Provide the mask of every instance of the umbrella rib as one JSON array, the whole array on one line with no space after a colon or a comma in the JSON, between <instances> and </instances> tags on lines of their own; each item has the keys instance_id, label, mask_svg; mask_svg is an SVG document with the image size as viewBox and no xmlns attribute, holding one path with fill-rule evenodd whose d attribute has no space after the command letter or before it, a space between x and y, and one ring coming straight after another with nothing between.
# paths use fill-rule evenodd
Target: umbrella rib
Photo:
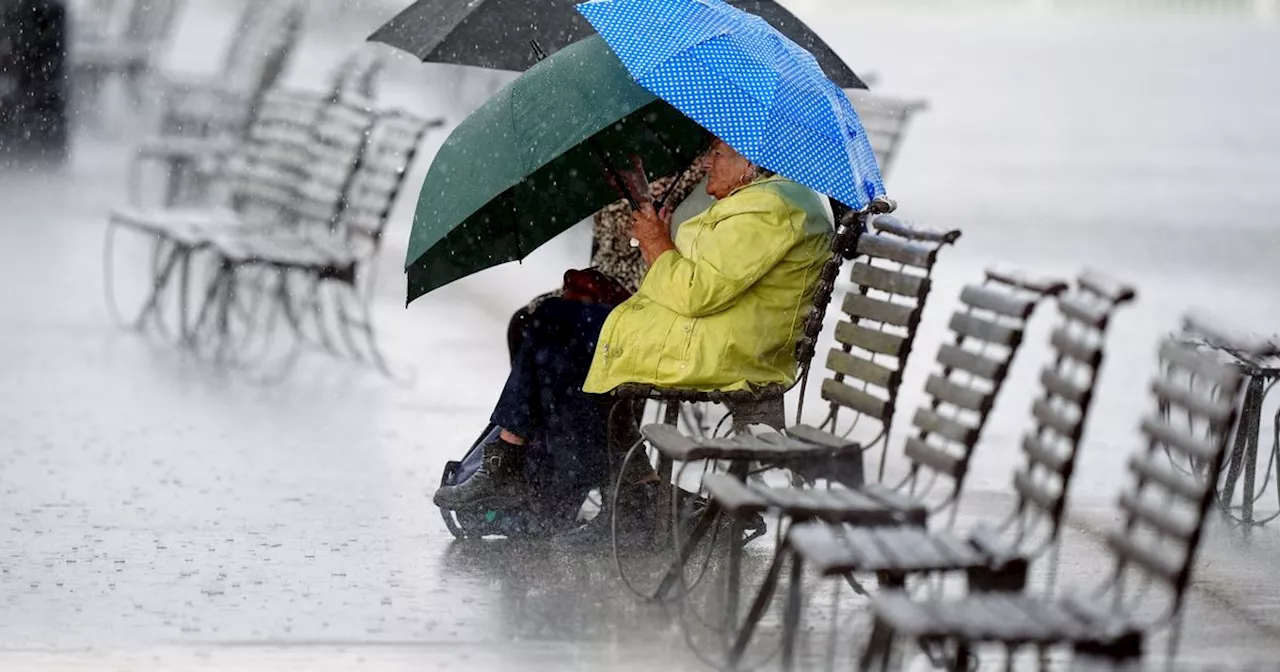
<instances>
[{"instance_id":1,"label":"umbrella rib","mask_svg":"<svg viewBox=\"0 0 1280 672\"><path fill-rule=\"evenodd\" d=\"M517 140L521 137L517 128L515 109L517 109L516 96L521 87L513 85L508 99L509 103L508 112L513 140ZM518 261L522 261L524 257L523 246L521 242L521 224L519 214L513 210L511 214L512 222L512 230L515 240L516 256ZM518 151L517 159L522 177L515 186L516 189L522 190L526 188L528 176L528 169L524 154Z\"/></svg>"}]
</instances>

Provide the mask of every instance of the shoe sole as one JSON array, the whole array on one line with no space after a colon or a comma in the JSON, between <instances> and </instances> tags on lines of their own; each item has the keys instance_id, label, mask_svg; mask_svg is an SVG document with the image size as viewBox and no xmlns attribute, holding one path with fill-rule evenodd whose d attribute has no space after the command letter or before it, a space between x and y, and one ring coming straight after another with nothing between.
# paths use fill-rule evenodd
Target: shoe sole
<instances>
[{"instance_id":1,"label":"shoe sole","mask_svg":"<svg viewBox=\"0 0 1280 672\"><path fill-rule=\"evenodd\" d=\"M515 508L525 503L527 499L513 499L496 497L473 500L460 503L450 502L443 502L433 496L433 502L438 508L453 511L483 509L499 510Z\"/></svg>"}]
</instances>

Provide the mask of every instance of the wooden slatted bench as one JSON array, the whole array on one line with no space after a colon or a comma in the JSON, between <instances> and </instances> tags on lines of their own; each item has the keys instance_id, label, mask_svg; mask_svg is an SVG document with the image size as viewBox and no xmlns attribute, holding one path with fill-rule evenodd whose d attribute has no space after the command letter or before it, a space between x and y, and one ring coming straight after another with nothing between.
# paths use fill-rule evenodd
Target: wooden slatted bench
<instances>
[{"instance_id":1,"label":"wooden slatted bench","mask_svg":"<svg viewBox=\"0 0 1280 672\"><path fill-rule=\"evenodd\" d=\"M903 369L915 337L915 330L932 286L930 277L940 249L957 241L961 232L912 226L873 208L865 213L846 213L832 241L833 256L824 266L796 350L800 396L797 418L803 414L803 400L808 374L840 271L846 259L854 259L854 275L897 278L879 287L868 285L857 290L861 299L843 304L847 320L836 327L854 326L892 335L901 342L893 356L864 355L873 365ZM708 392L658 389L630 384L615 391L624 403L616 404L610 432L611 451L620 452L630 445L618 473L623 473L636 452L648 442L658 453L660 483L667 488L660 501L676 496L678 489L672 485L673 464L705 459L725 460L740 478L752 461L770 461L760 445L745 443L731 449L754 451L749 458L719 457L715 450L738 444L700 443L697 458L684 452L694 439L683 437L675 429L680 403L725 403L733 420L732 434L741 434L754 423L780 429L785 425L783 401L787 388L777 385L741 392ZM818 427L801 427L797 431L807 439L804 450L840 451L851 446L833 431L840 420L841 399L824 393L832 408L826 421ZM634 400L655 400L666 405L666 424L646 427L637 438L631 414L621 413ZM901 378L899 372L879 392L886 402L875 408L872 419L888 426ZM691 531L691 544L677 549L677 566L685 562L684 554L708 532L716 515L708 510ZM881 305L895 311L907 310L906 319L882 323L874 316ZM654 597L665 597L675 584L670 571ZM861 481L860 461L847 477ZM741 520L734 519L731 535L739 539ZM866 407L846 407L851 413L862 414ZM840 351L850 353L855 344L843 344ZM911 289L907 295L896 294L894 290ZM842 382L845 374L837 372L835 379ZM660 526L659 538L667 532Z\"/></svg>"},{"instance_id":2,"label":"wooden slatted bench","mask_svg":"<svg viewBox=\"0 0 1280 672\"><path fill-rule=\"evenodd\" d=\"M221 361L238 355L230 349L235 334L260 333L262 338L269 338L276 324L277 309L293 305L253 304L264 312L233 310L260 292L269 292L274 273L262 273L256 262L266 254L276 261L275 269L317 272L326 277L347 278L355 272L353 260L332 258L325 250L307 243L308 237L318 237L331 231L341 210L346 188L360 161L368 133L376 119L371 100L356 97L324 101L308 124L274 128L265 135L279 138L284 142L269 145L273 150L257 154L240 173L240 194L253 197L237 209L250 216L256 206L266 203L276 220L267 224L217 228L205 232L204 244L198 249L209 257L217 270L209 286L197 323L197 331L209 329L216 359ZM292 327L295 317L286 313ZM264 181L263 174L273 177Z\"/></svg>"},{"instance_id":3,"label":"wooden slatted bench","mask_svg":"<svg viewBox=\"0 0 1280 672\"><path fill-rule=\"evenodd\" d=\"M851 579L854 572L871 572L886 578L889 585L904 585L907 576L920 573L967 572L970 591L1023 590L1029 565L1036 558L1056 550L1069 489L1103 357L1102 345L1115 310L1136 298L1135 289L1093 272L1082 273L1073 292L1058 298L1061 325L1051 335L1051 360L1040 374L1042 390L1031 406L1033 427L1020 442L1027 462L1014 474L1012 486L1017 501L1004 519L981 524L965 535L950 528L928 530L924 528L872 529L829 523L815 515L789 529L784 549L792 554L791 572L803 572L807 566L822 576ZM799 623L790 623L783 637L795 639ZM1049 567L1047 588L1053 585L1057 566ZM797 593L788 599L802 599Z\"/></svg>"},{"instance_id":4,"label":"wooden slatted bench","mask_svg":"<svg viewBox=\"0 0 1280 672\"><path fill-rule=\"evenodd\" d=\"M114 295L111 247L117 229L131 230L153 238L153 266L149 294L137 314L128 318L126 324L136 330L151 325L163 331L178 334L181 344L188 344L191 336L186 319L189 313L186 292L181 290L189 277L192 254L208 245L213 232L245 227L285 226L292 222L295 191L309 165L310 126L327 103L322 95L279 89L267 94L248 135L222 167L220 180L227 193L223 203L212 206L180 208L119 208L109 214L106 234L107 256L104 281L109 306L118 314ZM164 303L178 302L178 324L173 328L165 327ZM177 290L180 296L171 296Z\"/></svg>"},{"instance_id":5,"label":"wooden slatted bench","mask_svg":"<svg viewBox=\"0 0 1280 672\"><path fill-rule=\"evenodd\" d=\"M137 148L129 170L129 192L131 202L136 208L143 203L143 178L149 168L159 166L166 179L159 201L166 207L199 205L218 195L210 192L224 177L226 162L246 141L263 109L265 93L273 89L296 42L304 9L293 0L276 0L269 7L256 10L254 15L270 22L270 42L257 48L263 58L239 61L240 69L261 68L243 76L249 83L236 87L206 88L192 85L187 93L178 95L166 109L159 133L143 140ZM330 73L324 95L328 99L374 100L372 78L381 68L381 58L359 51L345 59ZM298 120L308 120L312 117L304 114Z\"/></svg>"},{"instance_id":6,"label":"wooden slatted bench","mask_svg":"<svg viewBox=\"0 0 1280 672\"><path fill-rule=\"evenodd\" d=\"M349 178L316 170L301 189L313 209L306 217L310 224L287 230L275 229L249 236L234 230L213 240L211 251L234 278L249 268L267 269L275 286L270 290L296 336L336 354L368 359L384 372L390 371L376 341L367 288L372 286L373 265L381 246L382 234L425 132L444 123L439 119L426 119L397 110L379 113L365 132L358 122L349 129L335 129L335 134L344 142L359 140L358 159ZM337 293L326 302L321 289L331 285ZM337 207L331 213L315 207L332 203ZM345 354L338 350L339 344L347 346ZM358 333L364 345L358 344L354 334ZM331 160L316 164L337 165ZM309 323L303 323L306 316L314 318ZM363 276L364 290L357 283ZM347 147L337 149L345 155Z\"/></svg>"},{"instance_id":7,"label":"wooden slatted bench","mask_svg":"<svg viewBox=\"0 0 1280 672\"><path fill-rule=\"evenodd\" d=\"M1229 440L1238 416L1235 402L1242 388L1239 372L1187 344L1169 338L1159 348L1160 369L1151 388L1157 409L1174 408L1176 412L1166 417L1159 410L1141 423L1143 445L1130 460L1130 481L1117 502L1121 525L1104 537L1114 568L1100 585L1088 593L1071 592L1062 597L1009 593L980 593L961 598L916 599L901 591L888 591L874 598L875 626L860 669L894 669L894 650L897 637L954 649L956 661L967 660L973 648L985 643L999 644L1009 655L1024 647L1069 646L1076 655L1117 664L1141 659L1147 632L1173 625L1169 649L1176 650L1178 621ZM1160 607L1162 599L1164 609L1152 618L1150 606ZM1178 467L1169 464L1169 456L1176 458ZM1165 417L1177 418L1176 426Z\"/></svg>"},{"instance_id":8,"label":"wooden slatted bench","mask_svg":"<svg viewBox=\"0 0 1280 672\"><path fill-rule=\"evenodd\" d=\"M759 499L749 503L753 509L766 504L769 511L780 513L784 522L813 519L857 526L912 525L922 529L928 517L943 511L955 515L974 450L1023 341L1023 334L1034 310L1044 297L1058 295L1066 285L1055 280L1033 280L1020 275L988 271L984 284L967 286L960 292L960 307L948 322L954 341L940 350L938 372L929 377L925 390L928 401L916 411L912 423L916 432L906 439L904 453L911 467L905 480L893 486L837 481L833 488L847 487L880 503L880 508L867 513L862 506L842 512L831 497L825 498L830 509L817 511L810 508L791 509L786 505L805 495L794 495L791 489L744 483ZM729 653L730 666L737 665L773 597L781 566L790 554L785 545L775 551L773 562ZM769 456L784 467L804 460L813 472L849 473L842 461L861 461L861 450L816 462L803 453L787 458L785 451ZM990 362L991 379L948 365L943 359L957 350ZM742 498L721 499L718 492L711 491L712 510L721 510L735 518L748 512L737 507ZM729 576L729 592L738 590L736 576ZM726 619L736 630L737 617L731 610ZM933 488L944 481L941 494L934 496ZM792 437L788 443L805 443ZM784 648L784 659L791 653Z\"/></svg>"},{"instance_id":9,"label":"wooden slatted bench","mask_svg":"<svg viewBox=\"0 0 1280 672\"><path fill-rule=\"evenodd\" d=\"M183 4L180 0L131 0L128 4L124 25L119 32L106 31L90 33L71 43L69 69L73 90L86 99L77 105L83 111L98 101L104 83L114 78L120 79L126 86L126 90L135 106L141 106L144 99L144 80L153 73L155 63L163 51L172 33Z\"/></svg>"}]
</instances>

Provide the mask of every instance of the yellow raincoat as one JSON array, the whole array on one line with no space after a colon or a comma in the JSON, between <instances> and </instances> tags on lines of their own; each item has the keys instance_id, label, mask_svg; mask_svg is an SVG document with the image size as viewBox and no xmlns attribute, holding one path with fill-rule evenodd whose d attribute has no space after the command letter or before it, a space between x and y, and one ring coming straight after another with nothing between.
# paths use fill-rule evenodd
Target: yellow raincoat
<instances>
[{"instance_id":1,"label":"yellow raincoat","mask_svg":"<svg viewBox=\"0 0 1280 672\"><path fill-rule=\"evenodd\" d=\"M794 351L823 264L829 259L833 224L820 196L808 188L781 177L770 177L745 185L680 226L674 241L676 248L661 255L646 274L637 294L613 310L604 324L583 391L603 394L626 382L706 390L735 390L770 383L792 384L797 373Z\"/></svg>"}]
</instances>

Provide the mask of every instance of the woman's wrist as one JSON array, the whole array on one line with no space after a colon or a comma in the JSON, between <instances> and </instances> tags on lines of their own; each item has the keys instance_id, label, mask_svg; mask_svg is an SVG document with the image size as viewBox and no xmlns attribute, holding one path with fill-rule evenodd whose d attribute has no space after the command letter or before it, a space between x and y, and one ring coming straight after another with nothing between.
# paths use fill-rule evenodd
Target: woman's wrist
<instances>
[{"instance_id":1,"label":"woman's wrist","mask_svg":"<svg viewBox=\"0 0 1280 672\"><path fill-rule=\"evenodd\" d=\"M641 253L647 267L651 267L658 258L667 251L676 249L674 243L666 233L659 234L643 235L638 234L637 239L639 240Z\"/></svg>"}]
</instances>

